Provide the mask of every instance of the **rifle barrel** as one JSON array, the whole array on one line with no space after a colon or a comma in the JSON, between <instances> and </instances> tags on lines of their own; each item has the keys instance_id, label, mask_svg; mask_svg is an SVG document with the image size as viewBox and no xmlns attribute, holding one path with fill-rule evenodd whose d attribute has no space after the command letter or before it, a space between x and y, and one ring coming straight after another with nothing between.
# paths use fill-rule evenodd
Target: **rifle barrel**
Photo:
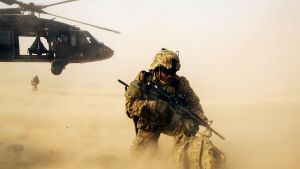
<instances>
[{"instance_id":1,"label":"rifle barrel","mask_svg":"<svg viewBox=\"0 0 300 169\"><path fill-rule=\"evenodd\" d=\"M119 79L118 78L118 82L122 84L126 87L130 86L129 85L123 81Z\"/></svg>"}]
</instances>

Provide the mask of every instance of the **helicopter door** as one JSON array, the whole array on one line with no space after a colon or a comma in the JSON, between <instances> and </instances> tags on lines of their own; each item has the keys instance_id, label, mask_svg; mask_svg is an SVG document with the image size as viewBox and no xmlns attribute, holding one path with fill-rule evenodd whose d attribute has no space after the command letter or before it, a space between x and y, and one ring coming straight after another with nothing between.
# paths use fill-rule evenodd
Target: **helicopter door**
<instances>
[{"instance_id":1,"label":"helicopter door","mask_svg":"<svg viewBox=\"0 0 300 169\"><path fill-rule=\"evenodd\" d=\"M13 57L15 53L14 47L14 43L13 32L8 30L0 30L0 58L1 56L6 57Z\"/></svg>"},{"instance_id":2,"label":"helicopter door","mask_svg":"<svg viewBox=\"0 0 300 169\"><path fill-rule=\"evenodd\" d=\"M71 47L76 47L77 45L76 39L76 35L75 34L71 34L70 39L70 43Z\"/></svg>"},{"instance_id":3,"label":"helicopter door","mask_svg":"<svg viewBox=\"0 0 300 169\"><path fill-rule=\"evenodd\" d=\"M5 46L10 45L11 45L11 40L12 42L11 38L11 34L10 31L0 31L0 45L7 45Z\"/></svg>"}]
</instances>

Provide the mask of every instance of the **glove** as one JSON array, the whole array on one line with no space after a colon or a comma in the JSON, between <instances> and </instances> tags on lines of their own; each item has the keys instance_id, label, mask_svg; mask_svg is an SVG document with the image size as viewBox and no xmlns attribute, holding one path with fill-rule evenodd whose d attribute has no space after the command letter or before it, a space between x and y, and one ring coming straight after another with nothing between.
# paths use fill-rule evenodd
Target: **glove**
<instances>
[{"instance_id":1,"label":"glove","mask_svg":"<svg viewBox=\"0 0 300 169\"><path fill-rule=\"evenodd\" d=\"M171 109L168 102L161 100L152 100L148 102L142 107L140 116L142 119L149 120L153 122L159 120L163 120L168 114Z\"/></svg>"},{"instance_id":2,"label":"glove","mask_svg":"<svg viewBox=\"0 0 300 169\"><path fill-rule=\"evenodd\" d=\"M200 119L206 122L208 121L207 117L202 113L199 113L197 114Z\"/></svg>"},{"instance_id":3,"label":"glove","mask_svg":"<svg viewBox=\"0 0 300 169\"><path fill-rule=\"evenodd\" d=\"M151 108L152 112L155 112L159 114L163 114L164 113L170 109L169 103L165 101L161 100L155 100L151 102L150 105L150 110Z\"/></svg>"},{"instance_id":4,"label":"glove","mask_svg":"<svg viewBox=\"0 0 300 169\"><path fill-rule=\"evenodd\" d=\"M184 120L185 130L186 137L187 136L189 137L194 135L198 132L199 128L199 125L195 120L188 118Z\"/></svg>"}]
</instances>

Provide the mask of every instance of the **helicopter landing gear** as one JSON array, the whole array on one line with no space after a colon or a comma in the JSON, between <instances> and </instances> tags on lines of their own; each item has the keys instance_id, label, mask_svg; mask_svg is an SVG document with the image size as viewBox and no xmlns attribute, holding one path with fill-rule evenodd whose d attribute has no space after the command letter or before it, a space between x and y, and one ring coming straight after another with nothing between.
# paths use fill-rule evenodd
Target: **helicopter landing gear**
<instances>
[{"instance_id":1,"label":"helicopter landing gear","mask_svg":"<svg viewBox=\"0 0 300 169\"><path fill-rule=\"evenodd\" d=\"M56 59L52 61L51 68L51 72L55 75L60 75L65 67L66 66L66 62L63 60Z\"/></svg>"}]
</instances>

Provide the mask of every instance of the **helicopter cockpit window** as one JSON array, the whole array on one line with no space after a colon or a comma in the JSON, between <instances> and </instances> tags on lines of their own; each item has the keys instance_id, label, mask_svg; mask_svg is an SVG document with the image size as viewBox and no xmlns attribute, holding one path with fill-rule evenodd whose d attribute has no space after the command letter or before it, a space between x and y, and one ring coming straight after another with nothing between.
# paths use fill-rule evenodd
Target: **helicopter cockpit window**
<instances>
[{"instance_id":1,"label":"helicopter cockpit window","mask_svg":"<svg viewBox=\"0 0 300 169\"><path fill-rule=\"evenodd\" d=\"M92 43L91 38L88 36L86 36L86 38L88 42L88 43Z\"/></svg>"},{"instance_id":2,"label":"helicopter cockpit window","mask_svg":"<svg viewBox=\"0 0 300 169\"><path fill-rule=\"evenodd\" d=\"M68 39L69 39L67 35L61 34L57 37L57 42L62 43L67 43Z\"/></svg>"},{"instance_id":3,"label":"helicopter cockpit window","mask_svg":"<svg viewBox=\"0 0 300 169\"><path fill-rule=\"evenodd\" d=\"M85 35L81 38L81 42L87 44L91 44L92 42L91 37L86 35Z\"/></svg>"},{"instance_id":4,"label":"helicopter cockpit window","mask_svg":"<svg viewBox=\"0 0 300 169\"><path fill-rule=\"evenodd\" d=\"M95 42L97 42L94 38L89 32L85 31L80 31L81 38L80 39L81 43L84 44L91 44Z\"/></svg>"}]
</instances>

